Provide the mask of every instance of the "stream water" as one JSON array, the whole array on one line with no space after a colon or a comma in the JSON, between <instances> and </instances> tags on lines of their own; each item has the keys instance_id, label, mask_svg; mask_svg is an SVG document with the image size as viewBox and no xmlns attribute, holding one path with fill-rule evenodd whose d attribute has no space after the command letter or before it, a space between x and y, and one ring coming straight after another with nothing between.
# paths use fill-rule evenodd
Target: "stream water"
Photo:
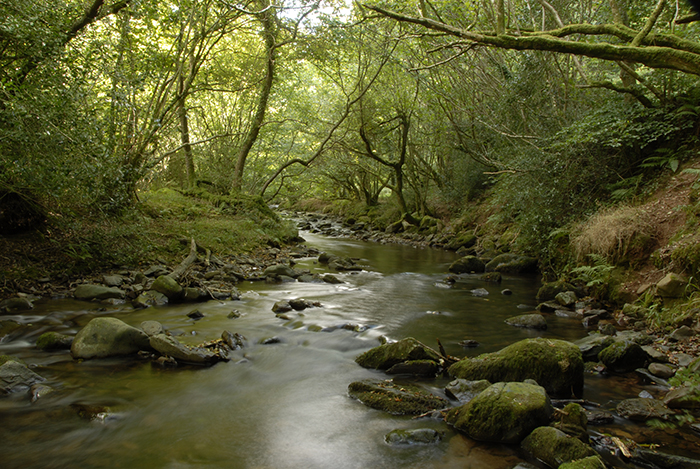
<instances>
[{"instance_id":1,"label":"stream water","mask_svg":"<svg viewBox=\"0 0 700 469\"><path fill-rule=\"evenodd\" d=\"M510 469L526 457L516 448L474 442L450 430L442 421L392 416L366 407L347 396L347 386L354 380L386 377L382 372L363 369L353 361L362 352L378 345L379 336L395 339L412 336L434 347L438 337L449 354L459 356L495 351L523 338L541 336L575 340L587 334L578 321L549 316L547 332L518 329L504 324L506 318L534 310L539 278L505 276L501 285L488 284L469 276L450 288L442 282L455 253L331 238L304 233L308 245L333 254L357 258L365 268L362 272L338 274L344 284L244 282L238 286L243 299L133 310L129 305L108 306L65 299L38 302L30 313L6 317L32 326L21 336L0 344L0 354L14 355L29 363L58 391L32 404L23 392L0 399L0 468L120 467L177 468L219 467L236 468L466 468ZM187 344L218 338L224 329L245 335L248 344L231 361L212 366L165 369L137 359L73 360L68 352L40 353L33 347L37 337L48 329L72 335L95 316L113 316L137 327L145 320L157 320ZM641 389L654 390L628 378L586 377L585 398L612 408L622 398L635 397ZM439 445L398 447L384 443L384 435L394 429L429 427L445 432ZM277 300L293 298L321 301L322 306L291 314L291 320L278 319L270 309ZM103 420L85 421L70 406L74 404L107 405L112 413ZM301 259L296 267L322 273L326 270L313 259ZM671 435L671 444L693 445L692 434ZM449 380L421 381L438 394ZM457 342L470 338L482 344L474 349L463 349ZM205 317L195 322L186 315L197 308ZM474 296L472 289L486 288L488 296ZM262 345L262 339L278 337L279 343ZM630 425L616 422L620 432L630 432ZM227 318L232 309L242 313L238 319ZM500 294L507 287L513 295Z\"/></svg>"}]
</instances>

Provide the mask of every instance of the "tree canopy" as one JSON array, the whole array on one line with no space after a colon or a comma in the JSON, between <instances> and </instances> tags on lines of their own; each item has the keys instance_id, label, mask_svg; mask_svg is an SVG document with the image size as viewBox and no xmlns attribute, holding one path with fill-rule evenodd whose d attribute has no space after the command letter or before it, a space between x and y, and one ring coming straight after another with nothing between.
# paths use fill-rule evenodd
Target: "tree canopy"
<instances>
[{"instance_id":1,"label":"tree canopy","mask_svg":"<svg viewBox=\"0 0 700 469\"><path fill-rule=\"evenodd\" d=\"M43 214L66 217L124 213L134 207L141 190L167 187L260 197L268 203L293 203L313 198L377 208L382 202L394 207L385 221L420 225L422 218L458 214L469 202L486 194L499 209L497 217L520 224L520 238L543 250L546 236L573 216L608 199L639 196L640 182L654 172L677 170L680 162L694 154L698 136L700 55L697 16L685 4L634 0L509 0L417 0L352 4L339 0L163 0L63 0L52 3L12 0L0 3L0 199L23 200Z\"/></svg>"}]
</instances>

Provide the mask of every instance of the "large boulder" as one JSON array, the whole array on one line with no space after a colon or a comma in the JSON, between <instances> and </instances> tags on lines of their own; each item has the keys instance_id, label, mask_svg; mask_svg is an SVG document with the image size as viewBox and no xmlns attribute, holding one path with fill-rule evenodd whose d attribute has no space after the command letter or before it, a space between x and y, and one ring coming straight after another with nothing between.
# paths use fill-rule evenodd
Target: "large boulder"
<instances>
[{"instance_id":1,"label":"large boulder","mask_svg":"<svg viewBox=\"0 0 700 469\"><path fill-rule=\"evenodd\" d=\"M9 360L0 366L0 394L8 394L14 392L21 391L29 389L33 385L46 380L32 371L25 365L14 360Z\"/></svg>"},{"instance_id":2,"label":"large boulder","mask_svg":"<svg viewBox=\"0 0 700 469\"><path fill-rule=\"evenodd\" d=\"M441 358L437 352L413 338L409 337L394 343L382 345L369 350L358 356L355 361L361 366L374 369L387 370L395 365L408 361L421 360L430 360L435 362L439 362Z\"/></svg>"},{"instance_id":3,"label":"large boulder","mask_svg":"<svg viewBox=\"0 0 700 469\"><path fill-rule=\"evenodd\" d=\"M459 431L464 433L474 440L498 443L516 444L523 440L531 431L538 427L549 423L553 410L551 403L544 389L536 385L525 383L494 383L466 404L450 410L445 420Z\"/></svg>"},{"instance_id":4,"label":"large boulder","mask_svg":"<svg viewBox=\"0 0 700 469\"><path fill-rule=\"evenodd\" d=\"M625 373L633 371L638 368L643 367L648 359L648 356L639 344L627 340L616 342L601 351L598 355L599 360L605 365L608 370L617 373Z\"/></svg>"},{"instance_id":5,"label":"large boulder","mask_svg":"<svg viewBox=\"0 0 700 469\"><path fill-rule=\"evenodd\" d=\"M535 429L527 438L525 438L520 446L538 459L542 461L552 468L559 468L562 464L597 455L596 451L578 439L567 434L553 427L543 426Z\"/></svg>"},{"instance_id":6,"label":"large boulder","mask_svg":"<svg viewBox=\"0 0 700 469\"><path fill-rule=\"evenodd\" d=\"M435 410L443 409L449 405L448 401L425 390L416 385L404 384L397 384L391 381L379 380L365 380L351 383L348 388L349 395L358 400L369 407L396 415L420 415Z\"/></svg>"},{"instance_id":7,"label":"large boulder","mask_svg":"<svg viewBox=\"0 0 700 469\"><path fill-rule=\"evenodd\" d=\"M144 332L127 324L117 318L94 318L80 331L76 335L71 346L71 353L74 358L79 359L101 358L113 356L128 355L136 353L141 350L146 350L150 349L148 337Z\"/></svg>"},{"instance_id":8,"label":"large boulder","mask_svg":"<svg viewBox=\"0 0 700 469\"><path fill-rule=\"evenodd\" d=\"M461 258L455 261L450 265L448 270L453 273L483 273L485 270L485 263L475 256L470 255Z\"/></svg>"},{"instance_id":9,"label":"large boulder","mask_svg":"<svg viewBox=\"0 0 700 469\"><path fill-rule=\"evenodd\" d=\"M80 285L75 289L73 294L76 299L89 301L90 300L121 299L125 298L125 292L115 287L108 287L100 285L90 285L86 284L84 285Z\"/></svg>"},{"instance_id":10,"label":"large boulder","mask_svg":"<svg viewBox=\"0 0 700 469\"><path fill-rule=\"evenodd\" d=\"M491 382L512 382L532 379L542 386L553 396L571 397L572 393L576 396L582 396L584 364L579 348L570 342L554 339L535 338L523 340L494 353L483 354L474 358L465 358L454 364L448 370L451 377L473 380L485 379Z\"/></svg>"},{"instance_id":11,"label":"large boulder","mask_svg":"<svg viewBox=\"0 0 700 469\"><path fill-rule=\"evenodd\" d=\"M518 274L537 272L538 264L537 259L510 253L505 253L495 257L485 265L485 270L489 272L495 271L496 272Z\"/></svg>"},{"instance_id":12,"label":"large boulder","mask_svg":"<svg viewBox=\"0 0 700 469\"><path fill-rule=\"evenodd\" d=\"M553 396L570 397L572 393L576 396L581 396L583 391L583 359L577 346L565 340L536 338L522 340L496 352L483 354L473 358L463 358L448 369L450 376L469 380L486 379L493 383L501 381L510 382L532 379L542 386Z\"/></svg>"}]
</instances>

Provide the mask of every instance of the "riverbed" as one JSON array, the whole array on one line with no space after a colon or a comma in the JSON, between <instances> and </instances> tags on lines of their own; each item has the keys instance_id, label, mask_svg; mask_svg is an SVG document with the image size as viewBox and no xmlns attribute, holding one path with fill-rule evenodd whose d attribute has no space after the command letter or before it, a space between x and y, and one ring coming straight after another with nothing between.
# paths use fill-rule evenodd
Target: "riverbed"
<instances>
[{"instance_id":1,"label":"riverbed","mask_svg":"<svg viewBox=\"0 0 700 469\"><path fill-rule=\"evenodd\" d=\"M23 392L0 399L0 466L10 468L114 467L185 468L214 467L239 468L467 468L510 469L527 458L517 447L478 443L456 433L439 420L392 416L368 408L346 394L349 383L366 378L385 378L384 373L362 368L353 361L358 354L378 345L381 338L395 340L410 336L436 348L438 338L448 354L460 357L494 351L527 337L548 337L575 340L588 334L579 321L549 316L546 332L515 328L503 323L506 318L535 310L539 277L504 275L502 284L486 283L477 276L463 276L454 286L444 282L449 264L457 258L454 252L365 242L303 233L308 245L335 255L353 257L363 270L336 274L342 284L244 282L238 285L240 301L213 301L134 310L130 305L108 305L64 299L36 301L33 311L6 317L31 326L21 335L0 345L0 353L20 357L57 391L32 404ZM157 320L183 343L194 344L219 337L224 329L246 336L246 345L230 359L210 367L163 368L135 358L74 361L68 352L38 352L34 346L37 336L49 330L73 335L93 317L114 316L137 328L144 320ZM634 377L607 377L587 375L584 397L606 409L644 390L658 395L661 390L640 384ZM434 445L390 446L383 439L390 430L430 427L444 433L440 442ZM679 431L665 441L656 434L647 436L690 456L699 442L692 432ZM271 311L276 301L295 298L311 300L321 304L281 319ZM617 431L637 437L646 429L620 420L600 432ZM79 417L75 405L105 406L110 410L91 420ZM328 272L315 258L299 259L296 268L318 273ZM448 378L421 381L423 385L440 395ZM464 348L458 342L469 339L479 342L478 348ZM197 308L205 317L193 321L186 315Z\"/></svg>"}]
</instances>

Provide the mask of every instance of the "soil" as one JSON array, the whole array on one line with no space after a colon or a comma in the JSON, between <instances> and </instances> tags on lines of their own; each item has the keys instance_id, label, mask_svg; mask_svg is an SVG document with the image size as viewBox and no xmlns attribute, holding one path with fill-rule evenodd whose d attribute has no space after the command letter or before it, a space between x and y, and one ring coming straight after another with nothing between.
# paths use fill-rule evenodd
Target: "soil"
<instances>
[{"instance_id":1,"label":"soil","mask_svg":"<svg viewBox=\"0 0 700 469\"><path fill-rule=\"evenodd\" d=\"M655 284L665 276L674 267L670 259L672 248L671 241L679 230L685 226L687 219L687 212L683 209L691 203L691 195L694 191L693 186L697 180L697 175L680 172L668 178L649 200L638 208L646 213L648 217L647 221L655 229L654 244L648 252L656 250L658 255L659 264L665 266L661 268L657 267L650 258L643 260L629 272L628 279L620 288L625 297L632 299L636 298L649 286ZM700 168L700 161L696 161L684 168Z\"/></svg>"}]
</instances>

